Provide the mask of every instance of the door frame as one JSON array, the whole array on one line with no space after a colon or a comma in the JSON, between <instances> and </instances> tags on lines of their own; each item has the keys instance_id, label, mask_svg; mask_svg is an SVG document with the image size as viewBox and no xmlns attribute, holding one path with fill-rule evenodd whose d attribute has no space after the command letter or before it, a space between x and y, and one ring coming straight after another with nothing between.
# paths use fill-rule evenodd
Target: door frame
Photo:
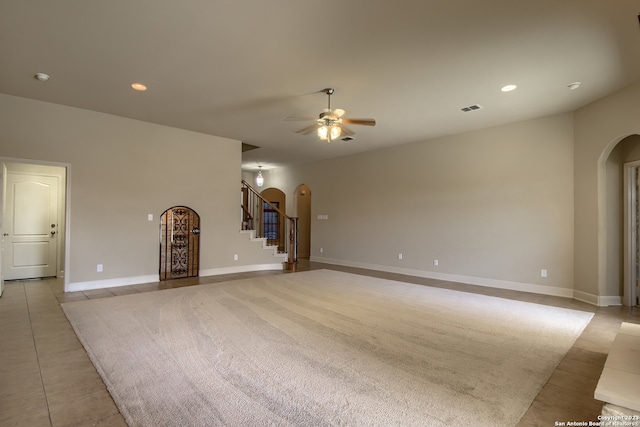
<instances>
[{"instance_id":1,"label":"door frame","mask_svg":"<svg viewBox=\"0 0 640 427\"><path fill-rule=\"evenodd\" d=\"M298 246L298 258L302 258L309 259L312 253L311 246L311 228L312 224L311 217L311 197L312 193L309 185L302 183L295 188L294 209L295 214L298 219ZM300 252L300 247L306 248L306 252L301 255Z\"/></svg>"},{"instance_id":2,"label":"door frame","mask_svg":"<svg viewBox=\"0 0 640 427\"><path fill-rule=\"evenodd\" d=\"M637 299L637 282L638 284L636 254L638 250L638 231L636 225L638 219L635 207L640 199L634 180L635 172L640 169L640 161L631 161L623 164L623 240L623 296L622 300L624 305L635 306Z\"/></svg>"},{"instance_id":3,"label":"door frame","mask_svg":"<svg viewBox=\"0 0 640 427\"><path fill-rule=\"evenodd\" d=\"M64 183L60 186L64 192L61 202L62 215L64 226L64 233L58 233L63 236L63 242L58 241L57 251L58 255L56 270L57 277L63 279L65 293L69 290L70 276L70 210L71 182L71 165L66 163L40 161L36 160L4 157L0 157L0 163L2 166L2 178L0 188L0 198L5 201L6 179L5 175L7 163L14 163L38 166L50 166L64 168ZM0 223L3 223L5 204L4 202L0 211ZM4 262L3 251L0 251L0 265ZM64 264L61 263L60 259L64 259ZM64 251L60 250L64 247ZM4 280L1 276L0 280Z\"/></svg>"}]
</instances>

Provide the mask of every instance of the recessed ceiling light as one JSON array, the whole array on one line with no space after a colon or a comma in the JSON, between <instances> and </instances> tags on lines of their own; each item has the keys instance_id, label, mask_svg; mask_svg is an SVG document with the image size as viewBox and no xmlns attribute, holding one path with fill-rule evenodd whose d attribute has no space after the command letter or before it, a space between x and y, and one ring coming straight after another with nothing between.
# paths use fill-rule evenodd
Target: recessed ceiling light
<instances>
[{"instance_id":1,"label":"recessed ceiling light","mask_svg":"<svg viewBox=\"0 0 640 427\"><path fill-rule=\"evenodd\" d=\"M517 87L517 85L513 84L509 84L504 86L501 88L501 91L505 92L509 92L515 90Z\"/></svg>"},{"instance_id":2,"label":"recessed ceiling light","mask_svg":"<svg viewBox=\"0 0 640 427\"><path fill-rule=\"evenodd\" d=\"M135 83L131 84L131 86L134 90L141 91L146 91L147 89L147 88L144 84L138 83Z\"/></svg>"},{"instance_id":3,"label":"recessed ceiling light","mask_svg":"<svg viewBox=\"0 0 640 427\"><path fill-rule=\"evenodd\" d=\"M44 73L36 73L34 77L38 80L42 82L46 82L50 77L50 76Z\"/></svg>"}]
</instances>

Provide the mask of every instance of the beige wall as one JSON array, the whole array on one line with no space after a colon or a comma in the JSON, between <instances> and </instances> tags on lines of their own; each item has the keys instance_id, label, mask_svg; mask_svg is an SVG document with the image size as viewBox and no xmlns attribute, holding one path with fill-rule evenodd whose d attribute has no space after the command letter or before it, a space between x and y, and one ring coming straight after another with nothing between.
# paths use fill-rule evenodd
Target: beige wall
<instances>
[{"instance_id":1,"label":"beige wall","mask_svg":"<svg viewBox=\"0 0 640 427\"><path fill-rule=\"evenodd\" d=\"M622 171L623 161L621 149L614 149L607 160L605 168L606 172L606 191L607 227L610 232L607 235L606 266L607 264L606 281L603 295L621 295L622 277L623 270L622 265L623 259L622 242L621 238L623 225L622 217L623 211L622 187L623 183L622 176Z\"/></svg>"},{"instance_id":2,"label":"beige wall","mask_svg":"<svg viewBox=\"0 0 640 427\"><path fill-rule=\"evenodd\" d=\"M573 286L573 118L571 113L524 122L290 168L283 168L269 172L267 180L290 194L299 183L305 182L313 189L312 212L312 259L415 272L437 277L466 278L471 282L512 286L527 284L530 290L554 288L570 293ZM541 278L541 269L548 269L548 278ZM318 220L316 215L328 215L328 220ZM433 259L439 259L439 266L434 266Z\"/></svg>"},{"instance_id":3,"label":"beige wall","mask_svg":"<svg viewBox=\"0 0 640 427\"><path fill-rule=\"evenodd\" d=\"M158 221L162 212L175 205L187 205L201 215L201 270L220 268L256 261L243 255L243 239L248 242L248 237L240 235L239 201L241 148L240 142L74 108L4 95L0 95L0 157L70 164L70 270L66 273L71 283L154 276L158 275ZM96 264L103 264L104 272L96 272ZM241 261L233 262L233 255L239 253ZM154 222L147 221L147 214L154 214Z\"/></svg>"},{"instance_id":4,"label":"beige wall","mask_svg":"<svg viewBox=\"0 0 640 427\"><path fill-rule=\"evenodd\" d=\"M637 158L636 140L628 139L624 149L611 153L622 139L640 134L640 82L570 113L474 132L292 168L270 171L267 179L290 192L297 183L306 182L314 189L312 221L312 257L341 263L395 270L406 270L414 274L516 288L518 283L532 284L527 289L553 293L548 286L571 290L576 298L603 305L619 302L622 283L621 168L623 163ZM548 269L548 279L539 278L541 268ZM329 215L329 220L316 220L318 214ZM441 262L437 268L432 264L435 258ZM401 251L405 259L396 259Z\"/></svg>"},{"instance_id":5,"label":"beige wall","mask_svg":"<svg viewBox=\"0 0 640 427\"><path fill-rule=\"evenodd\" d=\"M449 277L481 284L496 285L493 280L510 282L507 287L518 288L517 283L532 284L531 290L547 286L573 290L573 296L597 304L617 303L621 294L622 243L620 171L622 163L636 158L638 149L633 139L617 152L611 153L622 139L640 134L640 83L636 83L574 112L383 150L291 168L270 171L267 179L290 192L299 182L307 182L314 190L312 220L312 257L343 263L392 270L402 269L429 277ZM548 269L549 278L540 278L541 268ZM317 220L318 214L329 214L329 220ZM439 259L441 265L434 267L432 259ZM396 259L402 251L404 260Z\"/></svg>"},{"instance_id":6,"label":"beige wall","mask_svg":"<svg viewBox=\"0 0 640 427\"><path fill-rule=\"evenodd\" d=\"M619 292L619 255L610 255L607 248L619 247L618 213L610 208L615 198L612 180L619 153L609 156L622 139L640 133L640 82L573 112L356 155L265 172L267 186L280 188L290 195L301 182L313 189L311 259L403 271L497 286L519 287L553 293L553 289L572 292L576 297L596 303ZM243 250L237 240L237 183L240 178L240 142L47 103L0 95L0 156L71 164L71 281L88 281L116 277L132 277L157 273L157 224L146 222L147 213L158 215L171 205L186 204L203 216L203 269L232 265L232 253ZM176 142L189 155L175 156ZM97 262L105 265L104 273L95 273ZM540 278L540 269L548 269L548 278ZM328 220L317 220L319 214L328 215Z\"/></svg>"}]
</instances>

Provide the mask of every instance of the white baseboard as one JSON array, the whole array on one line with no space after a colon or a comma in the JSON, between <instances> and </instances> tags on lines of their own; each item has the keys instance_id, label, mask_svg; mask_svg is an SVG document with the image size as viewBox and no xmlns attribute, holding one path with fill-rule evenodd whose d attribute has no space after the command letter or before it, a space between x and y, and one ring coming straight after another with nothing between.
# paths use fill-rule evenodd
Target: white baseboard
<instances>
[{"instance_id":1,"label":"white baseboard","mask_svg":"<svg viewBox=\"0 0 640 427\"><path fill-rule=\"evenodd\" d=\"M237 273L257 271L282 270L283 268L283 263L274 263L270 264L246 265L239 266L218 268L202 270L200 272L200 277Z\"/></svg>"},{"instance_id":2,"label":"white baseboard","mask_svg":"<svg viewBox=\"0 0 640 427\"><path fill-rule=\"evenodd\" d=\"M159 275L151 275L91 281L70 283L66 292L71 292L91 290L115 287L132 285L157 282L159 281ZM203 277L226 274L256 271L279 270L283 269L283 263L274 263L272 264L246 265L240 266L218 268L201 270L198 276Z\"/></svg>"},{"instance_id":3,"label":"white baseboard","mask_svg":"<svg viewBox=\"0 0 640 427\"><path fill-rule=\"evenodd\" d=\"M611 306L622 305L621 296L599 296L577 290L525 283L451 274L366 263L346 261L319 257L311 257L310 261L331 264L402 274L419 277L483 286L571 298L597 306ZM159 282L159 275L140 276L91 281L70 283L67 292L83 291L155 282ZM200 270L200 277L257 271L280 270L284 268L282 263L247 265Z\"/></svg>"},{"instance_id":4,"label":"white baseboard","mask_svg":"<svg viewBox=\"0 0 640 427\"><path fill-rule=\"evenodd\" d=\"M130 277L118 278L93 281L77 282L69 283L68 289L64 290L67 292L72 292L107 288L130 285L154 282L159 282L159 274L154 275L150 275Z\"/></svg>"},{"instance_id":5,"label":"white baseboard","mask_svg":"<svg viewBox=\"0 0 640 427\"><path fill-rule=\"evenodd\" d=\"M622 304L622 300L620 296L599 296L598 299L598 306L621 306Z\"/></svg>"},{"instance_id":6,"label":"white baseboard","mask_svg":"<svg viewBox=\"0 0 640 427\"><path fill-rule=\"evenodd\" d=\"M594 305L598 306L598 296L593 294L587 293L582 291L574 290L573 293L573 298L579 301L585 302Z\"/></svg>"},{"instance_id":7,"label":"white baseboard","mask_svg":"<svg viewBox=\"0 0 640 427\"><path fill-rule=\"evenodd\" d=\"M318 257L311 257L310 261L354 267L396 273L419 277L435 279L455 282L497 288L570 298L575 298L573 289L548 286L518 282L500 280L444 273L422 270L402 268L390 266L340 260Z\"/></svg>"}]
</instances>

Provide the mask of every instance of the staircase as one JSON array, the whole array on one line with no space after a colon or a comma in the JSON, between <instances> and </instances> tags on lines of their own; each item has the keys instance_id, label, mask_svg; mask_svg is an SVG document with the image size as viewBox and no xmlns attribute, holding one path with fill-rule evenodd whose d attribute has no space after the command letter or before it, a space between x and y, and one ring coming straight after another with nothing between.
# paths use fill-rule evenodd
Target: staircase
<instances>
[{"instance_id":1,"label":"staircase","mask_svg":"<svg viewBox=\"0 0 640 427\"><path fill-rule=\"evenodd\" d=\"M274 245L270 245L265 237L256 237L256 230L241 230L240 233L247 236L251 242L258 242L262 244L262 248L263 250L271 252L272 256L280 262L282 262L285 266L288 262L288 254L285 252L279 252L278 246Z\"/></svg>"},{"instance_id":2,"label":"staircase","mask_svg":"<svg viewBox=\"0 0 640 427\"><path fill-rule=\"evenodd\" d=\"M250 234L251 240L263 240L263 248L268 249L274 248L274 256L285 257L284 266L286 270L294 270L297 263L298 217L290 217L263 197L250 185L242 179L242 200L241 204L242 232Z\"/></svg>"}]
</instances>

